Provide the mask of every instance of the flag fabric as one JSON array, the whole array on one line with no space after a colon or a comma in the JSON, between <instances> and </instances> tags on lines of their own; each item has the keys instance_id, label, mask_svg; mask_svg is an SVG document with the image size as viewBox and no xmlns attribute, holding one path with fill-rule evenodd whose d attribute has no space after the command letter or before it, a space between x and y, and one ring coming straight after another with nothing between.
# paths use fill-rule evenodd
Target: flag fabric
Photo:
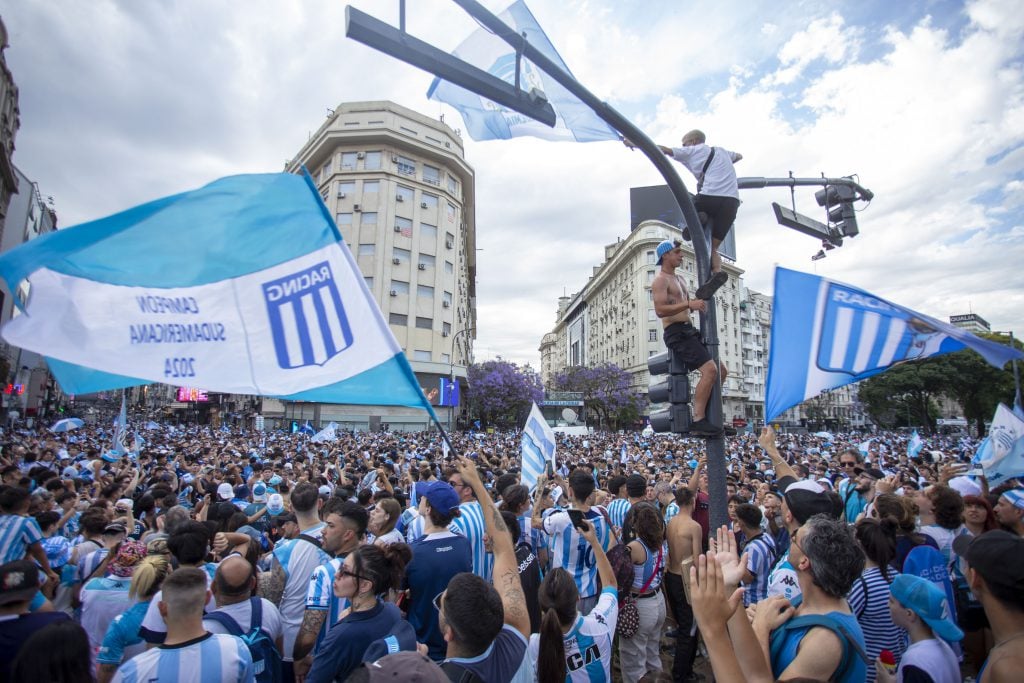
<instances>
[{"instance_id":1,"label":"flag fabric","mask_svg":"<svg viewBox=\"0 0 1024 683\"><path fill-rule=\"evenodd\" d=\"M313 427L308 420L307 420L303 426L299 429L299 433L310 435L315 435L316 431Z\"/></svg>"},{"instance_id":2,"label":"flag fabric","mask_svg":"<svg viewBox=\"0 0 1024 683\"><path fill-rule=\"evenodd\" d=\"M766 393L766 415L769 422L791 407L828 390L870 377L897 363L929 357L969 348L979 353L993 366L1001 368L1012 359L1024 357L1024 353L1005 345L982 339L964 330L884 300L858 288L813 275L776 267L774 302L771 327L771 347Z\"/></svg>"},{"instance_id":3,"label":"flag fabric","mask_svg":"<svg viewBox=\"0 0 1024 683\"><path fill-rule=\"evenodd\" d=\"M872 439L869 439L859 444L858 450L866 460L869 456Z\"/></svg>"},{"instance_id":4,"label":"flag fabric","mask_svg":"<svg viewBox=\"0 0 1024 683\"><path fill-rule=\"evenodd\" d=\"M1000 403L993 418L988 439L988 448L980 448L977 457L990 486L994 487L1016 477L1024 477L1024 421L1011 409Z\"/></svg>"},{"instance_id":5,"label":"flag fabric","mask_svg":"<svg viewBox=\"0 0 1024 683\"><path fill-rule=\"evenodd\" d=\"M478 141L526 136L556 141L563 140L581 142L619 140L620 136L579 99L524 57L521 62L520 85L527 93L534 89L543 92L556 114L556 126L550 127L518 112L512 111L457 85L435 78L427 92L428 98L449 104L461 113L469 136ZM481 26L456 48L452 55L511 84L515 84L516 54L512 47ZM571 73L523 0L518 0L497 16L508 26L525 37L529 43L566 73Z\"/></svg>"},{"instance_id":6,"label":"flag fabric","mask_svg":"<svg viewBox=\"0 0 1024 683\"><path fill-rule=\"evenodd\" d=\"M923 441L916 430L914 430L907 445L907 455L911 458L917 458L924 445Z\"/></svg>"},{"instance_id":7,"label":"flag fabric","mask_svg":"<svg viewBox=\"0 0 1024 683\"><path fill-rule=\"evenodd\" d=\"M337 427L337 423L332 421L323 429L315 434L311 439L312 442L317 443L328 441L333 441L337 439L336 431Z\"/></svg>"},{"instance_id":8,"label":"flag fabric","mask_svg":"<svg viewBox=\"0 0 1024 683\"><path fill-rule=\"evenodd\" d=\"M114 444L111 451L119 456L122 456L127 453L126 441L127 435L127 426L126 399L123 391L122 391L120 411L115 421L115 429L113 439Z\"/></svg>"},{"instance_id":9,"label":"flag fabric","mask_svg":"<svg viewBox=\"0 0 1024 683\"><path fill-rule=\"evenodd\" d=\"M622 444L620 451L620 463L624 464L628 462L628 450L626 444Z\"/></svg>"},{"instance_id":10,"label":"flag fabric","mask_svg":"<svg viewBox=\"0 0 1024 683\"><path fill-rule=\"evenodd\" d=\"M555 438L553 430L544 418L538 406L534 402L522 433L521 450L522 457L521 468L521 483L527 486L532 492L536 487L538 478L544 471L546 463L550 462L554 469L555 463Z\"/></svg>"},{"instance_id":11,"label":"flag fabric","mask_svg":"<svg viewBox=\"0 0 1024 683\"><path fill-rule=\"evenodd\" d=\"M0 256L0 274L13 292L26 278L32 291L24 311L5 325L1 335L10 343L48 356L49 366L66 393L82 394L154 382L186 383L216 392L267 395L293 400L411 406L425 410L436 420L413 372L381 314L335 224L309 176L279 173L229 176L195 190L157 200L99 220L47 234Z\"/></svg>"}]
</instances>

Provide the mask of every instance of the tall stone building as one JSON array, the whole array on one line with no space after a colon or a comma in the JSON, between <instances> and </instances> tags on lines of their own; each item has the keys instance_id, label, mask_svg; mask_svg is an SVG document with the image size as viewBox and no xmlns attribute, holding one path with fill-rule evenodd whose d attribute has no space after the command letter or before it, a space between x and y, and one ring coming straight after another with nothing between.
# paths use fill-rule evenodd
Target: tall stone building
<instances>
[{"instance_id":1,"label":"tall stone building","mask_svg":"<svg viewBox=\"0 0 1024 683\"><path fill-rule=\"evenodd\" d=\"M0 18L0 236L2 236L12 195L19 191L18 174L13 164L12 157L15 146L15 137L20 124L18 100L18 91L11 72L7 66L4 52L9 45L6 26Z\"/></svg>"},{"instance_id":2,"label":"tall stone building","mask_svg":"<svg viewBox=\"0 0 1024 683\"><path fill-rule=\"evenodd\" d=\"M475 202L473 169L465 161L462 139L448 125L391 102L341 103L285 167L290 173L308 169L397 341L404 350L421 385L434 405L440 405L440 382L453 375L464 389L467 366L471 363L476 319ZM262 412L271 422L297 420L319 426L333 420L345 428L423 429L429 420L423 411L394 407L291 403L264 400ZM457 419L456 411L446 407L437 411L440 419Z\"/></svg>"}]
</instances>

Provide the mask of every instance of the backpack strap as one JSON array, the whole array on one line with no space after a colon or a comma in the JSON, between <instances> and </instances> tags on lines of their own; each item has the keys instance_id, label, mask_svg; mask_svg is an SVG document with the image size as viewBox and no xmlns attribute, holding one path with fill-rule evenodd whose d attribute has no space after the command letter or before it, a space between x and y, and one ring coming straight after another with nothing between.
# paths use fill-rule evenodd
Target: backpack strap
<instances>
[{"instance_id":1,"label":"backpack strap","mask_svg":"<svg viewBox=\"0 0 1024 683\"><path fill-rule=\"evenodd\" d=\"M610 547L619 543L619 539L616 533L608 512L602 506L596 506L595 509L597 509L604 518L610 533L610 538L615 542L610 544Z\"/></svg>"},{"instance_id":2,"label":"backpack strap","mask_svg":"<svg viewBox=\"0 0 1024 683\"><path fill-rule=\"evenodd\" d=\"M229 615L222 612L215 611L204 615L203 619L207 619L216 622L222 626L233 636L242 637L244 632L240 625Z\"/></svg>"},{"instance_id":3,"label":"backpack strap","mask_svg":"<svg viewBox=\"0 0 1024 683\"><path fill-rule=\"evenodd\" d=\"M310 543L319 549L322 549L322 543L317 539L307 534L299 534L296 538Z\"/></svg>"},{"instance_id":4,"label":"backpack strap","mask_svg":"<svg viewBox=\"0 0 1024 683\"><path fill-rule=\"evenodd\" d=\"M481 678L472 671L460 664L450 661L445 661L441 664L441 668L452 683L484 683Z\"/></svg>"},{"instance_id":5,"label":"backpack strap","mask_svg":"<svg viewBox=\"0 0 1024 683\"><path fill-rule=\"evenodd\" d=\"M709 155L701 170L700 176L698 177L697 188L697 194L701 192L704 182L705 175L715 155L716 148L712 147Z\"/></svg>"},{"instance_id":6,"label":"backpack strap","mask_svg":"<svg viewBox=\"0 0 1024 683\"><path fill-rule=\"evenodd\" d=\"M262 604L262 600L259 596L250 597L250 602L252 613L251 620L253 629L262 629L263 611Z\"/></svg>"}]
</instances>

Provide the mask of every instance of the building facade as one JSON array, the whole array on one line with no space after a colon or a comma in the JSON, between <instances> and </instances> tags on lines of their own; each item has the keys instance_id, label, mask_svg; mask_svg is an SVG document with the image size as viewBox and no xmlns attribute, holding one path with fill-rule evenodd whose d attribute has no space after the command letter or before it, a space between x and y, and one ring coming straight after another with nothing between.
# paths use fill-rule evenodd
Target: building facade
<instances>
[{"instance_id":1,"label":"building facade","mask_svg":"<svg viewBox=\"0 0 1024 683\"><path fill-rule=\"evenodd\" d=\"M8 46L8 34L2 19L0 19L0 236L2 236L10 203L13 195L19 190L18 174L13 164L12 157L14 151L16 134L20 124L18 98L18 90L14 82L13 76L6 63L5 51Z\"/></svg>"},{"instance_id":2,"label":"building facade","mask_svg":"<svg viewBox=\"0 0 1024 683\"><path fill-rule=\"evenodd\" d=\"M460 396L464 396L466 369L471 362L476 320L475 201L474 170L466 163L461 137L445 124L394 103L382 102L342 103L285 167L291 173L308 169L396 339L405 352L422 387L434 406L440 403L440 383L452 377L460 384ZM333 420L344 428L410 430L427 428L428 417L423 411L398 407L290 403L264 399L261 412L273 427L294 419L319 427ZM438 417L457 423L458 410L447 406L438 410Z\"/></svg>"},{"instance_id":3,"label":"building facade","mask_svg":"<svg viewBox=\"0 0 1024 683\"><path fill-rule=\"evenodd\" d=\"M967 314L953 315L949 316L949 322L955 326L966 330L974 334L991 333L991 327L989 323L979 315L972 313Z\"/></svg>"}]
</instances>

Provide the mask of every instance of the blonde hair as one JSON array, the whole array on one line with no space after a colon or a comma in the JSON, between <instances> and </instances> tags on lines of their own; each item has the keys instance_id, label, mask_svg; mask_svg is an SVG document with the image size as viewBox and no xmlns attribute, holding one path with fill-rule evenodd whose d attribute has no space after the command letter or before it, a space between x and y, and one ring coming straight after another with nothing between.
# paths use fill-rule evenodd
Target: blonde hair
<instances>
[{"instance_id":1,"label":"blonde hair","mask_svg":"<svg viewBox=\"0 0 1024 683\"><path fill-rule=\"evenodd\" d=\"M156 554L145 557L134 569L129 589L129 597L134 600L143 600L153 598L171 569L170 563L165 555Z\"/></svg>"}]
</instances>

